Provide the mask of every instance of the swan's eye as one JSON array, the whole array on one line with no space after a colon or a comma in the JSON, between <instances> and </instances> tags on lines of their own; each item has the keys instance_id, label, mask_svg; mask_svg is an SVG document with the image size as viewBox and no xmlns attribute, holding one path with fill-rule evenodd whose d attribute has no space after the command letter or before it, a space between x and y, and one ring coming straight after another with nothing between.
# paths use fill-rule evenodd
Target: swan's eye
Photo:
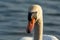
<instances>
[{"instance_id":1,"label":"swan's eye","mask_svg":"<svg viewBox=\"0 0 60 40\"><path fill-rule=\"evenodd\" d=\"M35 14L36 16L37 12L28 12L28 20L31 21L31 17L34 17L36 20Z\"/></svg>"},{"instance_id":2,"label":"swan's eye","mask_svg":"<svg viewBox=\"0 0 60 40\"><path fill-rule=\"evenodd\" d=\"M36 14L38 12L32 12L32 14Z\"/></svg>"}]
</instances>

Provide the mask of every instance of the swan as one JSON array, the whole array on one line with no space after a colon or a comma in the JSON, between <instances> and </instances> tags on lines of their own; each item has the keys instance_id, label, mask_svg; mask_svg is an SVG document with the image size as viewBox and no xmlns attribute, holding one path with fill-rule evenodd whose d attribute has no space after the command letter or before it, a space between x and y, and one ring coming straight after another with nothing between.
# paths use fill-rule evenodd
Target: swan
<instances>
[{"instance_id":1,"label":"swan","mask_svg":"<svg viewBox=\"0 0 60 40\"><path fill-rule=\"evenodd\" d=\"M26 29L27 33L31 33L34 27L34 32L33 37L23 37L19 40L60 40L58 38L52 35L43 35L43 13L42 9L40 5L32 5L28 10L28 24Z\"/></svg>"}]
</instances>

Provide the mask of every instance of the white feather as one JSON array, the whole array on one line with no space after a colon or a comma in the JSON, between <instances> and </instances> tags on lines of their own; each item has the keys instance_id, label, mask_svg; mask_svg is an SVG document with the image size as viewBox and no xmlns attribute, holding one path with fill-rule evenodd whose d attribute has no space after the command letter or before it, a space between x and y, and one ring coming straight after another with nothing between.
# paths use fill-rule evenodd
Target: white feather
<instances>
[{"instance_id":1,"label":"white feather","mask_svg":"<svg viewBox=\"0 0 60 40\"><path fill-rule=\"evenodd\" d=\"M43 35L43 40L58 40L58 38L54 36L50 35ZM21 37L23 38L19 39L20 40L33 40L33 37Z\"/></svg>"}]
</instances>

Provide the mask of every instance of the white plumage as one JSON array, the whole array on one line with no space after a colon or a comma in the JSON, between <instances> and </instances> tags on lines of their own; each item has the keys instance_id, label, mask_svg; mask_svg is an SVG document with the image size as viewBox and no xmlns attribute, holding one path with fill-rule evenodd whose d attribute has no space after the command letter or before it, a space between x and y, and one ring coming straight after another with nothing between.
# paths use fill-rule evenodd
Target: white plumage
<instances>
[{"instance_id":1,"label":"white plumage","mask_svg":"<svg viewBox=\"0 0 60 40\"><path fill-rule=\"evenodd\" d=\"M43 40L58 40L55 36L49 35L43 35ZM34 40L33 37L23 37L19 40Z\"/></svg>"}]
</instances>

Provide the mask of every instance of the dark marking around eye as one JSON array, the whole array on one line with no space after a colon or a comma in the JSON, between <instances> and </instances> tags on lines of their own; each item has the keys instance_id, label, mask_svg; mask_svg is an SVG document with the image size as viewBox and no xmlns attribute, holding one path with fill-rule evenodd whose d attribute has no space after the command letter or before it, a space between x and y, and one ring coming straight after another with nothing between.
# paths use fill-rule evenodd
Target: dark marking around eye
<instances>
[{"instance_id":1,"label":"dark marking around eye","mask_svg":"<svg viewBox=\"0 0 60 40\"><path fill-rule=\"evenodd\" d=\"M36 12L28 12L28 21L31 21L31 18L32 14L38 13Z\"/></svg>"},{"instance_id":2,"label":"dark marking around eye","mask_svg":"<svg viewBox=\"0 0 60 40\"><path fill-rule=\"evenodd\" d=\"M30 12L28 12L28 21L32 21L31 20L32 13Z\"/></svg>"}]
</instances>

